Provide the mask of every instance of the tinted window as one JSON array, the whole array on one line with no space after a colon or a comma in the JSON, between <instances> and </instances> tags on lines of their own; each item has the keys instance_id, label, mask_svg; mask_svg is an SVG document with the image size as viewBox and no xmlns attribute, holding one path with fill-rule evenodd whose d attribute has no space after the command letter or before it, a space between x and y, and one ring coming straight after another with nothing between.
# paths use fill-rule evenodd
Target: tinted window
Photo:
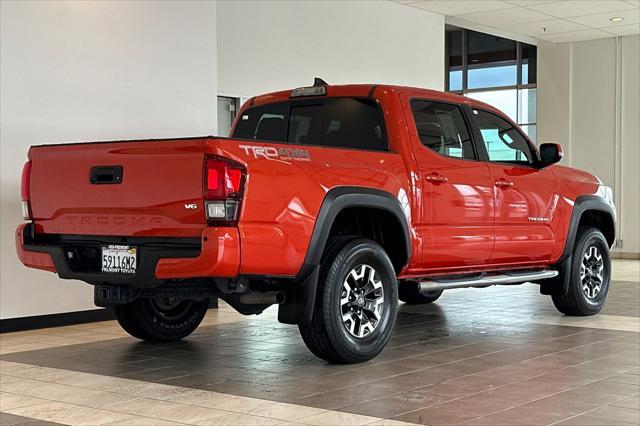
<instances>
[{"instance_id":1,"label":"tinted window","mask_svg":"<svg viewBox=\"0 0 640 426\"><path fill-rule=\"evenodd\" d=\"M320 144L325 146L377 150L387 150L387 143L381 113L377 104L373 101L366 99L353 99L344 98L340 99L326 99L324 106L321 140Z\"/></svg>"},{"instance_id":2,"label":"tinted window","mask_svg":"<svg viewBox=\"0 0 640 426\"><path fill-rule=\"evenodd\" d=\"M376 150L387 150L387 142L381 110L375 101L368 99L337 98L313 101L305 100L270 104L247 109L242 115L233 133L233 137L240 138L283 142L287 141L296 144Z\"/></svg>"},{"instance_id":3,"label":"tinted window","mask_svg":"<svg viewBox=\"0 0 640 426\"><path fill-rule=\"evenodd\" d=\"M233 137L237 138L266 140L284 142L287 138L288 117L289 103L285 102L254 107L245 110L238 121L233 133Z\"/></svg>"},{"instance_id":4,"label":"tinted window","mask_svg":"<svg viewBox=\"0 0 640 426\"><path fill-rule=\"evenodd\" d=\"M484 144L490 161L497 162L506 162L526 164L533 164L533 159L531 149L527 141L515 127L506 120L494 114L479 110L474 110L474 117L483 139Z\"/></svg>"},{"instance_id":5,"label":"tinted window","mask_svg":"<svg viewBox=\"0 0 640 426\"><path fill-rule=\"evenodd\" d=\"M412 100L411 106L418 135L422 144L428 148L442 155L473 160L475 156L471 139L459 107L455 105L424 100Z\"/></svg>"},{"instance_id":6,"label":"tinted window","mask_svg":"<svg viewBox=\"0 0 640 426\"><path fill-rule=\"evenodd\" d=\"M294 105L291 106L288 137L288 141L292 143L299 144L318 145L320 138L320 128L322 117L322 104L310 105Z\"/></svg>"}]
</instances>

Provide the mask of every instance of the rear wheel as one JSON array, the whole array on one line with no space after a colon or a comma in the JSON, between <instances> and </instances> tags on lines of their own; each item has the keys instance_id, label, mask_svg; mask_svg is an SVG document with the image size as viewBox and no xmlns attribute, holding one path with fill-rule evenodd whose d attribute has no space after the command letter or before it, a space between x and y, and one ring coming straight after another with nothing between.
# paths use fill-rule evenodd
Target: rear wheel
<instances>
[{"instance_id":1,"label":"rear wheel","mask_svg":"<svg viewBox=\"0 0 640 426\"><path fill-rule=\"evenodd\" d=\"M567 315L576 316L587 316L597 314L604 306L609 291L611 274L611 263L608 244L602 233L594 228L580 228L574 248L570 269L569 286L566 294L553 294L552 299L554 304L559 311Z\"/></svg>"},{"instance_id":2,"label":"rear wheel","mask_svg":"<svg viewBox=\"0 0 640 426\"><path fill-rule=\"evenodd\" d=\"M117 305L113 308L117 319L124 330L134 337L151 342L166 342L179 340L189 335L198 327L207 311L209 303L208 299L197 300L168 298L139 298L130 303Z\"/></svg>"},{"instance_id":3,"label":"rear wheel","mask_svg":"<svg viewBox=\"0 0 640 426\"><path fill-rule=\"evenodd\" d=\"M314 312L311 324L298 326L306 346L317 356L332 363L351 363L364 362L373 358L383 350L390 338L397 311L397 284L394 268L383 248L373 241L364 238L350 239L339 237L329 243L323 260Z\"/></svg>"},{"instance_id":4,"label":"rear wheel","mask_svg":"<svg viewBox=\"0 0 640 426\"><path fill-rule=\"evenodd\" d=\"M405 303L410 304L426 304L435 302L442 294L443 290L438 290L421 293L419 290L419 283L415 281L405 281L399 284L399 299Z\"/></svg>"}]
</instances>

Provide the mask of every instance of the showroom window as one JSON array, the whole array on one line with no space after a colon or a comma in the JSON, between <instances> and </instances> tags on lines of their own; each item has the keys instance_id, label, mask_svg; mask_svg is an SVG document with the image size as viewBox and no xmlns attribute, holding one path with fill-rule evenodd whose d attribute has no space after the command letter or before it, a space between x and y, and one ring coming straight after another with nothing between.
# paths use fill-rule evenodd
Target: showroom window
<instances>
[{"instance_id":1,"label":"showroom window","mask_svg":"<svg viewBox=\"0 0 640 426\"><path fill-rule=\"evenodd\" d=\"M517 41L465 29L453 28L446 30L446 52L445 56L446 68L445 76L446 90L480 100L501 110L520 126L532 141L536 142L536 99L537 51L536 46Z\"/></svg>"}]
</instances>

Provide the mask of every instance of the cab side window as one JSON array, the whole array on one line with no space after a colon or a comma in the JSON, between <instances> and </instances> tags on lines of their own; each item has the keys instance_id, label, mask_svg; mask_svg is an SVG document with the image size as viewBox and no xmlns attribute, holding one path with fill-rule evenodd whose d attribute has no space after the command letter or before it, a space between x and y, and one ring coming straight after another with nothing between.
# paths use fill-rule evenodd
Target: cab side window
<instances>
[{"instance_id":1,"label":"cab side window","mask_svg":"<svg viewBox=\"0 0 640 426\"><path fill-rule=\"evenodd\" d=\"M422 145L444 156L466 159L475 159L476 157L471 139L459 106L451 104L424 100L411 100L411 107L418 135Z\"/></svg>"},{"instance_id":2,"label":"cab side window","mask_svg":"<svg viewBox=\"0 0 640 426\"><path fill-rule=\"evenodd\" d=\"M533 164L533 157L531 147L522 134L511 124L506 120L492 113L480 110L474 110L473 112L476 124L482 136L483 142L486 149L489 161L494 162L503 162L529 165Z\"/></svg>"}]
</instances>

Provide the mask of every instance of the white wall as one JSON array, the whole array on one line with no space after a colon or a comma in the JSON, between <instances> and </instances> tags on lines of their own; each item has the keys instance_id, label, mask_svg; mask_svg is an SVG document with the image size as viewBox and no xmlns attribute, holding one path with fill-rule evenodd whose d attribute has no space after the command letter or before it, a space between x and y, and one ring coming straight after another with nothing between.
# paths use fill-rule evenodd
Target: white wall
<instances>
[{"instance_id":1,"label":"white wall","mask_svg":"<svg viewBox=\"0 0 640 426\"><path fill-rule=\"evenodd\" d=\"M293 2L133 1L69 2L45 1L1 1L0 105L1 109L0 153L1 183L0 319L90 309L94 308L92 287L83 283L59 280L55 274L27 269L16 260L12 231L21 222L19 200L20 173L29 145L57 142L216 134L216 95L226 95L246 98L263 92L310 84L316 75L332 83L392 83L442 89L444 84L444 17L389 2Z\"/></svg>"},{"instance_id":2,"label":"white wall","mask_svg":"<svg viewBox=\"0 0 640 426\"><path fill-rule=\"evenodd\" d=\"M55 274L28 269L20 265L15 255L13 231L21 221L19 198L20 173L29 145L56 142L215 134L216 128L216 2L130 1L105 2L1 1L1 16L1 130L0 135L1 181L0 318L8 318L89 309L94 309L92 287L83 283L59 280ZM59 188L70 192L74 188Z\"/></svg>"},{"instance_id":3,"label":"white wall","mask_svg":"<svg viewBox=\"0 0 640 426\"><path fill-rule=\"evenodd\" d=\"M621 224L623 241L622 251L631 252L640 252L640 36L623 37L621 41L621 119L622 123L620 136L621 142L621 172L620 181L623 195L618 207L623 213Z\"/></svg>"},{"instance_id":4,"label":"white wall","mask_svg":"<svg viewBox=\"0 0 640 426\"><path fill-rule=\"evenodd\" d=\"M638 59L640 52L639 35L571 43L538 45L538 142L552 141L562 143L566 148L567 157L563 163L593 172L614 189L618 211L619 238L623 239L623 246L617 250L624 252L640 253L640 137L638 126L640 119L639 100L640 96Z\"/></svg>"},{"instance_id":5,"label":"white wall","mask_svg":"<svg viewBox=\"0 0 640 426\"><path fill-rule=\"evenodd\" d=\"M218 3L218 86L221 94L249 97L266 92L310 85L315 77L321 77L330 84L361 83L385 83L416 86L444 90L444 17L385 1L297 1L229 1Z\"/></svg>"}]
</instances>

